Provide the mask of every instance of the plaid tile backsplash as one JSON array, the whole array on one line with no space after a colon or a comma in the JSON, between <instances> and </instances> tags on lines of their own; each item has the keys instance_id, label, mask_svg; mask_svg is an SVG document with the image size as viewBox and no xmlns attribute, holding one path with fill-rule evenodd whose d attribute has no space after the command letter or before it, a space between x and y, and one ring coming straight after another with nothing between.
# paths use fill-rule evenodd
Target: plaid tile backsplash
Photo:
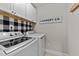
<instances>
[{"instance_id":1,"label":"plaid tile backsplash","mask_svg":"<svg viewBox=\"0 0 79 59\"><path fill-rule=\"evenodd\" d=\"M0 14L0 32L5 32L18 31L24 32L33 30L32 23L30 22L28 22L20 20L14 19L10 17L6 16L1 16Z\"/></svg>"}]
</instances>

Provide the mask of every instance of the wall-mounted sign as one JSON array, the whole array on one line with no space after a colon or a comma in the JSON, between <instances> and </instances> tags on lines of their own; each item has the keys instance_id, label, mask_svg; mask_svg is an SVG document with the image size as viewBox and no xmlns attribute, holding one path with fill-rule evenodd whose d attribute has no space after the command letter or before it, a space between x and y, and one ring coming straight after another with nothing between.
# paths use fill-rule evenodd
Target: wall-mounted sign
<instances>
[{"instance_id":1,"label":"wall-mounted sign","mask_svg":"<svg viewBox=\"0 0 79 59\"><path fill-rule=\"evenodd\" d=\"M40 23L46 23L44 24L49 23L62 23L62 17L53 17L55 18L51 18L40 20Z\"/></svg>"}]
</instances>

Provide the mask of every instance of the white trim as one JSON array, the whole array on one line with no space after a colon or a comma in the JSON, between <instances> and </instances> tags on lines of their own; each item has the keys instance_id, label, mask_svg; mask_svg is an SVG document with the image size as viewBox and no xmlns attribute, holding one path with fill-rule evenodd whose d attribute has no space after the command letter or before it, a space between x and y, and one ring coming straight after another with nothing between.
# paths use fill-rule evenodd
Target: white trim
<instances>
[{"instance_id":1,"label":"white trim","mask_svg":"<svg viewBox=\"0 0 79 59\"><path fill-rule=\"evenodd\" d=\"M53 56L68 56L68 54L58 51L46 49L46 55Z\"/></svg>"}]
</instances>

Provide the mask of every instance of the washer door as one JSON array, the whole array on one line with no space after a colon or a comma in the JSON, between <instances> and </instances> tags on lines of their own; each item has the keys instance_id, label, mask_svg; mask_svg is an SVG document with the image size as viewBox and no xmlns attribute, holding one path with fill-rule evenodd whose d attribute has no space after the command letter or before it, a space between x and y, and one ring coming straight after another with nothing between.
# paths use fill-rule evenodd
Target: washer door
<instances>
[{"instance_id":1,"label":"washer door","mask_svg":"<svg viewBox=\"0 0 79 59\"><path fill-rule=\"evenodd\" d=\"M15 56L38 56L38 43L39 43L38 39L36 39L34 40L28 44L27 43L26 47L17 53L16 52Z\"/></svg>"}]
</instances>

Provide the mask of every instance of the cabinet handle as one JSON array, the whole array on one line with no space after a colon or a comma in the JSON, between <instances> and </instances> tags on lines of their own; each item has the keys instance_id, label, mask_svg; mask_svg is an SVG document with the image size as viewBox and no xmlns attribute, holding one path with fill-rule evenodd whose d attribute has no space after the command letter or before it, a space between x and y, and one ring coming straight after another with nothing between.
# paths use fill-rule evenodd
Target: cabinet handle
<instances>
[{"instance_id":1,"label":"cabinet handle","mask_svg":"<svg viewBox=\"0 0 79 59\"><path fill-rule=\"evenodd\" d=\"M16 12L12 10L12 13L15 14L16 14Z\"/></svg>"},{"instance_id":2,"label":"cabinet handle","mask_svg":"<svg viewBox=\"0 0 79 59\"><path fill-rule=\"evenodd\" d=\"M16 13L17 12L13 13L16 14Z\"/></svg>"},{"instance_id":3,"label":"cabinet handle","mask_svg":"<svg viewBox=\"0 0 79 59\"><path fill-rule=\"evenodd\" d=\"M12 12L13 13L14 13L13 9Z\"/></svg>"},{"instance_id":4,"label":"cabinet handle","mask_svg":"<svg viewBox=\"0 0 79 59\"><path fill-rule=\"evenodd\" d=\"M16 14L15 10L14 13L15 14Z\"/></svg>"}]
</instances>

